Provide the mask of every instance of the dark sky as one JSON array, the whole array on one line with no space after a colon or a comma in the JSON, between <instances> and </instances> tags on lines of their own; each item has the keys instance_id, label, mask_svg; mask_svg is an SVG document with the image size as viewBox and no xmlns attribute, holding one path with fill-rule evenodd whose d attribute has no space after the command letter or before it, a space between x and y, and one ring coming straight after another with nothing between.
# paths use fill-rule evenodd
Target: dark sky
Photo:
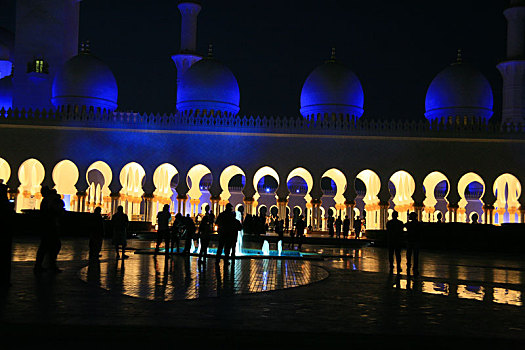
<instances>
[{"instance_id":1,"label":"dark sky","mask_svg":"<svg viewBox=\"0 0 525 350\"><path fill-rule=\"evenodd\" d=\"M291 116L298 116L300 89L307 75L318 65L329 58L331 47L335 45L338 59L350 66L361 80L365 95L365 115L376 118L423 118L426 89L435 75L455 59L457 48L463 49L463 58L481 70L492 84L495 96L495 113L499 114L501 102L501 79L495 66L505 55L506 23L502 14L506 1L452 0L429 1L377 0L373 1L335 0L221 1L204 0L198 28L198 50L205 54L210 41L214 46L214 56L228 66L236 75L241 91L241 114ZM169 112L174 110L176 70L170 56L178 50L180 39L180 16L175 0L83 0L81 7L80 40L91 40L92 52L107 62L116 76L119 87L119 109L152 112ZM0 24L12 29L14 25L14 0L0 0L5 11L0 15Z\"/></svg>"}]
</instances>

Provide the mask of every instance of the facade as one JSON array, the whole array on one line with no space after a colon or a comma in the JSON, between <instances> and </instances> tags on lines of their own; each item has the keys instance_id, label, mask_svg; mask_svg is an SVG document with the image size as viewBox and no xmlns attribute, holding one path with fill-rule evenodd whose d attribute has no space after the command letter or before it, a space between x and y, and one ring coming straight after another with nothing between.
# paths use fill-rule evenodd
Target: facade
<instances>
[{"instance_id":1,"label":"facade","mask_svg":"<svg viewBox=\"0 0 525 350\"><path fill-rule=\"evenodd\" d=\"M100 205L105 213L113 213L119 204L132 219L155 223L156 212L165 204L170 204L173 212L198 216L207 204L217 213L229 202L236 207L243 204L246 214L272 213L280 216L304 214L314 229L324 229L329 214L365 218L367 229L383 229L392 211L397 210L404 221L409 211L416 211L422 221L436 221L439 211L448 222L471 222L474 212L487 224L525 222L525 197L520 193L525 174L524 70L525 1L513 0L505 13L509 26L508 59L497 66L503 77L503 121L497 125L488 121L493 113L492 87L483 75L461 59L461 55L430 82L426 100L426 121L395 121L366 119L365 93L357 74L336 59L335 53L308 76L303 86L299 119L239 116L240 90L233 72L209 53L205 56L195 53L197 18L202 5L194 1L181 1L179 7L182 17L181 50L172 57L177 69L177 111L160 115L118 112L118 84L110 69L84 45L78 53L74 49L78 43L78 2L74 0L44 0L53 15L28 19L22 14L31 12L32 2L18 0L15 38L0 30L0 103L0 180L8 184L18 212L39 207L41 185L53 186L62 195L69 211L90 211ZM35 21L39 27L68 31L63 44L41 45L36 51L25 35L17 32Z\"/></svg>"}]
</instances>

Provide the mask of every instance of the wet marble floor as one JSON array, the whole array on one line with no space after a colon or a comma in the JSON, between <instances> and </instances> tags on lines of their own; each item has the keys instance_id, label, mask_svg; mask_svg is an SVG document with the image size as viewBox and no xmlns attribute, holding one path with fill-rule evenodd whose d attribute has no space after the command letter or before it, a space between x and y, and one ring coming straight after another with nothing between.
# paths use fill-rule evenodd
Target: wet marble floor
<instances>
[{"instance_id":1,"label":"wet marble floor","mask_svg":"<svg viewBox=\"0 0 525 350\"><path fill-rule=\"evenodd\" d=\"M463 339L467 344L474 339L482 343L488 340L525 342L525 256L467 252L421 251L420 276L406 275L404 256L402 262L403 272L398 275L390 275L386 249L373 247L354 249L330 246L303 246L305 251L324 255L324 261L240 259L230 266L215 266L213 258L202 268L194 258L175 257L166 261L164 257L132 253L136 250L151 248L151 241L129 240L129 259L117 260L109 242L104 242L101 260L94 263L88 262L87 239L63 239L58 265L64 270L61 274L44 273L35 277L32 270L38 242L34 239L16 239L13 248L13 285L0 299L0 332L8 328L13 335L38 325L56 338L62 337L55 333L61 327L119 327L121 333L147 329L151 333L161 326L181 331L180 336L201 330L211 331L262 332L261 344L270 342L267 333L293 332L306 342L318 339L338 339L345 342L346 337L374 336L371 341L385 337L433 337Z\"/></svg>"}]
</instances>

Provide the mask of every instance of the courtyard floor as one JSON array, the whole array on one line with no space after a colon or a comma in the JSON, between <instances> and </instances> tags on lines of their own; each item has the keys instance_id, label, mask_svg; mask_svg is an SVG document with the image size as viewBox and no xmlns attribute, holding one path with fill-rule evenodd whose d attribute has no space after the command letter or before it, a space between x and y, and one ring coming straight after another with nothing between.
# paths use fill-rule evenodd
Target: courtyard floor
<instances>
[{"instance_id":1,"label":"courtyard floor","mask_svg":"<svg viewBox=\"0 0 525 350\"><path fill-rule=\"evenodd\" d=\"M216 266L213 259L200 268L195 257L186 258L178 256L168 260L161 256L134 253L151 247L152 241L129 240L129 260L116 260L110 241L105 241L100 262L88 262L88 240L81 238L63 238L59 261L63 273L34 275L33 268L38 239L21 238L15 240L13 247L12 287L0 297L0 337L25 343L84 344L102 344L134 346L178 344L187 346L229 348L278 348L294 346L307 347L334 345L348 346L386 344L426 345L445 348L473 345L525 345L525 255L511 255L465 252L421 251L420 276L407 276L403 258L403 274L389 275L387 249L374 247L358 248L304 245L303 250L323 254L324 260L307 260L240 259L230 266Z\"/></svg>"}]
</instances>

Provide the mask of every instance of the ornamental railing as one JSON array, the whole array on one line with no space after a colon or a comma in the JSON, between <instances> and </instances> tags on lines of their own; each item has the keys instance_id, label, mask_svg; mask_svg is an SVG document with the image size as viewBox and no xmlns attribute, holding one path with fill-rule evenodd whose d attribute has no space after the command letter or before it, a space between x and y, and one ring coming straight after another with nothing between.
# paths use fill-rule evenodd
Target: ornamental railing
<instances>
[{"instance_id":1,"label":"ornamental railing","mask_svg":"<svg viewBox=\"0 0 525 350\"><path fill-rule=\"evenodd\" d=\"M298 118L247 116L228 117L204 113L158 114L120 112L98 112L82 110L30 110L20 109L8 110L0 109L0 124L15 124L77 126L101 128L170 130L181 130L227 132L232 131L252 133L317 134L326 135L371 135L402 136L500 138L523 138L525 134L525 124L497 124L473 117L454 117L444 118L430 122L426 120L404 120L370 119L365 117L358 119L354 117L342 118L327 118L315 121Z\"/></svg>"}]
</instances>

